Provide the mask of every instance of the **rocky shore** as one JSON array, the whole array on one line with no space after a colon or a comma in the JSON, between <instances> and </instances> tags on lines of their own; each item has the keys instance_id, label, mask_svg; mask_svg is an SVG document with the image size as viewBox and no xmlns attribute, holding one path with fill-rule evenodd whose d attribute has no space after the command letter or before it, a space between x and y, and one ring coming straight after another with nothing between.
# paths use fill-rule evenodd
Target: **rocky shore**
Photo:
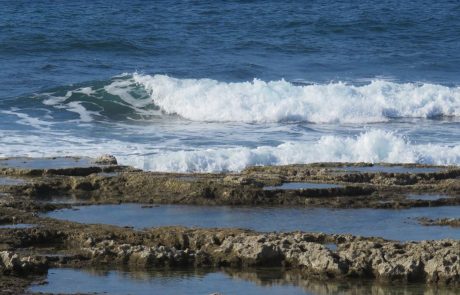
<instances>
[{"instance_id":1,"label":"rocky shore","mask_svg":"<svg viewBox=\"0 0 460 295\"><path fill-rule=\"evenodd\" d=\"M427 218L421 217L423 218L419 218L418 220L421 224L429 226L435 225L439 226L443 226L460 227L460 218L445 218L433 219Z\"/></svg>"},{"instance_id":2,"label":"rocky shore","mask_svg":"<svg viewBox=\"0 0 460 295\"><path fill-rule=\"evenodd\" d=\"M240 173L216 174L187 174L144 172L130 167L114 165L100 165L101 161L78 166L78 161L68 160L74 167L53 168L53 161L63 161L59 159L44 159L50 168L35 167L33 159L23 159L24 164L20 168L8 164L8 160L0 160L0 175L24 182L19 185L15 183L0 185L0 191L7 194L25 196L37 200L45 200L70 197L79 202L106 203L129 202L210 205L275 205L371 208L403 208L429 206L460 205L460 182L460 167L442 167L438 172L420 173L396 173L347 171L344 167L369 167L368 164L350 164L336 163L248 168ZM294 190L275 189L265 190L267 186L275 186L290 182L306 182L326 184L332 184L336 186L331 188L317 188ZM407 198L407 194L420 194L430 193L441 194L438 200L420 200ZM404 165L405 170L427 168L421 165Z\"/></svg>"},{"instance_id":3,"label":"rocky shore","mask_svg":"<svg viewBox=\"0 0 460 295\"><path fill-rule=\"evenodd\" d=\"M2 182L0 186L0 231L0 288L6 294L17 294L26 291L28 285L44 279L48 269L55 267L83 267L99 265L137 269L183 267L223 267L233 270L266 267L295 271L303 277L340 280L345 278L364 279L386 282L416 282L427 284L456 286L460 284L460 240L443 240L412 242L389 241L376 237L360 237L352 235L296 232L282 233L265 233L240 229L195 229L180 227L163 227L140 230L106 225L87 225L45 217L41 213L61 208L69 208L76 204L144 203L152 204L245 205L267 205L345 208L384 208L388 209L417 207L456 206L460 205L460 167L444 167L435 172L421 173L395 173L346 171L345 166L366 167L370 164L319 164L276 167L254 167L237 174L198 174L152 173L118 165L113 157L96 160L70 158L38 159L0 159L0 171ZM307 182L337 185L331 188L291 189L277 189L280 184L293 182ZM443 224L458 225L458 219L419 220L426 225ZM409 194L439 194L440 198L433 200L407 198ZM404 168L424 168L419 165L405 165ZM276 188L266 190L267 185Z\"/></svg>"}]
</instances>

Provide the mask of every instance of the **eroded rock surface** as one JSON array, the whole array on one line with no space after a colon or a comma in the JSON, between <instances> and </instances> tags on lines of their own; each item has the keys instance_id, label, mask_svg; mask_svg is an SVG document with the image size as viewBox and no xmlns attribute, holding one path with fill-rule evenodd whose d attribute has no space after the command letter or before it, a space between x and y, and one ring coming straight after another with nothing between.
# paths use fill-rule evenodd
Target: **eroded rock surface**
<instances>
[{"instance_id":1,"label":"eroded rock surface","mask_svg":"<svg viewBox=\"0 0 460 295\"><path fill-rule=\"evenodd\" d=\"M10 166L4 167L0 166L0 175L20 177L27 181L19 185L0 185L0 193L28 196L35 199L72 198L86 202L110 203L123 202L162 203L209 205L279 205L302 206L347 207L389 208L430 207L460 204L460 167L445 167L436 172L424 173L371 173L339 170L341 164L317 164L270 167L253 167L236 174L186 174L143 172L130 167L115 165L116 160L109 156L104 156L97 162L105 165L94 164L90 161L81 167L72 167L52 168L52 164L42 166L47 167L38 169L33 166L16 167ZM340 187L279 190L265 190L264 187L280 185L288 182L306 182L337 185ZM436 200L420 200L407 198L406 194L437 193L447 196Z\"/></svg>"},{"instance_id":2,"label":"eroded rock surface","mask_svg":"<svg viewBox=\"0 0 460 295\"><path fill-rule=\"evenodd\" d=\"M422 218L418 218L419 223L423 225L430 226L445 226L460 227L460 218L446 218L432 219L424 217L420 217Z\"/></svg>"},{"instance_id":3,"label":"eroded rock surface","mask_svg":"<svg viewBox=\"0 0 460 295\"><path fill-rule=\"evenodd\" d=\"M80 167L67 167L68 159L61 161L62 167L54 168L40 161L41 169L23 161L20 167L14 167L15 159L0 165L0 174L27 180L19 185L0 185L0 223L20 223L35 224L35 228L0 228L0 287L19 294L32 280L43 278L43 273L51 267L80 267L94 265L140 269L167 267L228 267L239 270L255 267L274 267L298 271L303 277L346 279L353 277L389 281L417 282L454 285L460 285L460 240L449 240L398 243L377 238L366 238L347 235L330 235L319 233L262 233L239 229L191 229L179 227L165 227L141 230L104 225L86 225L43 217L38 213L72 206L61 202L71 200L75 204L91 204L135 202L151 205L159 203L221 205L276 205L337 207L406 208L417 206L434 207L448 205L457 207L460 203L460 167L447 167L435 172L423 173L373 173L344 171L336 168L342 164L293 165L276 167L253 167L236 174L184 174L143 172L129 167L119 166L112 157L105 157L97 163L86 162ZM342 187L324 189L284 190L264 190L264 186L275 186L287 182L309 182L338 184ZM405 197L409 193L437 193L450 196L437 200L412 200ZM458 224L458 219L425 220L427 225Z\"/></svg>"}]
</instances>

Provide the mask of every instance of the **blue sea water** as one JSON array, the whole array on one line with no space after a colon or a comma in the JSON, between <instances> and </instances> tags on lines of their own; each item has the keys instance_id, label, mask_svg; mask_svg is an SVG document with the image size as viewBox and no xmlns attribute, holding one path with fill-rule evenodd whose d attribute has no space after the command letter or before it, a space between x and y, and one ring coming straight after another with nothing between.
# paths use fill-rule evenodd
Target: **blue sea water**
<instances>
[{"instance_id":1,"label":"blue sea water","mask_svg":"<svg viewBox=\"0 0 460 295\"><path fill-rule=\"evenodd\" d=\"M145 169L167 171L238 171L249 165L301 163L324 161L423 163L446 165L460 163L460 3L456 1L319 1L171 1L52 1L0 1L0 156L34 156L115 154L122 163Z\"/></svg>"}]
</instances>

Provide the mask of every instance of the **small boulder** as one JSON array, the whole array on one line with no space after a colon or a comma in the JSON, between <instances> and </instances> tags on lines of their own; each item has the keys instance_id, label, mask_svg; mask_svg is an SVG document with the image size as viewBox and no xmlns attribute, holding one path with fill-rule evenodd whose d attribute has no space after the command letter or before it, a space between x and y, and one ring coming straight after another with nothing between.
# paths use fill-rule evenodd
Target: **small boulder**
<instances>
[{"instance_id":1,"label":"small boulder","mask_svg":"<svg viewBox=\"0 0 460 295\"><path fill-rule=\"evenodd\" d=\"M96 158L94 161L95 164L104 165L116 165L118 164L117 160L115 156L108 154L104 154L106 155L101 155L101 156Z\"/></svg>"}]
</instances>

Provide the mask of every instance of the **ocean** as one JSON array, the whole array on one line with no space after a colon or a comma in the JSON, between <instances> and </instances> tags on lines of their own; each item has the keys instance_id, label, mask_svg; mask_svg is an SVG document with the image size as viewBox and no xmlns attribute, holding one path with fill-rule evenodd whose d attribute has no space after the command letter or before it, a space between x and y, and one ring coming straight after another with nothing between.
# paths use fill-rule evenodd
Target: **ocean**
<instances>
[{"instance_id":1,"label":"ocean","mask_svg":"<svg viewBox=\"0 0 460 295\"><path fill-rule=\"evenodd\" d=\"M446 165L460 165L460 3L456 1L318 1L51 1L0 1L0 157L27 156L35 157L116 155L120 163L151 171L210 172L239 171L250 165L271 165L318 162L357 162L416 163Z\"/></svg>"}]
</instances>

